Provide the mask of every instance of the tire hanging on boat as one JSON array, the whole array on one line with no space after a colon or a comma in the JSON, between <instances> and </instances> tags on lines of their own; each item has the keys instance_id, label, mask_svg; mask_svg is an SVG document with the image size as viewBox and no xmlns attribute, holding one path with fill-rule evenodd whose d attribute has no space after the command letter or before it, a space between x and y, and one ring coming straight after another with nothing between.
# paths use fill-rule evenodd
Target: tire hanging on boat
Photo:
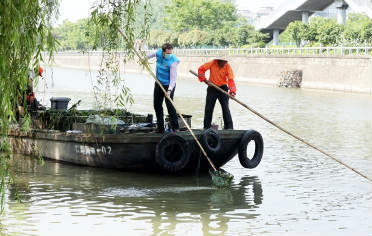
<instances>
[{"instance_id":1,"label":"tire hanging on boat","mask_svg":"<svg viewBox=\"0 0 372 236\"><path fill-rule=\"evenodd\" d=\"M262 158L263 154L264 145L262 137L260 133L254 130L247 130L243 135L240 141L238 152L239 160L242 166L246 168L255 168L260 162ZM255 143L255 150L253 158L251 160L247 155L247 148L250 141L252 141L252 139Z\"/></svg>"},{"instance_id":2,"label":"tire hanging on boat","mask_svg":"<svg viewBox=\"0 0 372 236\"><path fill-rule=\"evenodd\" d=\"M203 147L208 153L213 154L217 153L221 148L222 142L220 137L215 130L214 130L210 128L205 130L204 130L201 135L201 139L200 141Z\"/></svg>"},{"instance_id":3,"label":"tire hanging on boat","mask_svg":"<svg viewBox=\"0 0 372 236\"><path fill-rule=\"evenodd\" d=\"M172 172L173 173L181 171L190 161L190 152L188 143L185 139L178 135L173 133L169 133L162 137L162 138L159 142L156 147L155 159L158 165L163 169L168 172Z\"/></svg>"}]
</instances>

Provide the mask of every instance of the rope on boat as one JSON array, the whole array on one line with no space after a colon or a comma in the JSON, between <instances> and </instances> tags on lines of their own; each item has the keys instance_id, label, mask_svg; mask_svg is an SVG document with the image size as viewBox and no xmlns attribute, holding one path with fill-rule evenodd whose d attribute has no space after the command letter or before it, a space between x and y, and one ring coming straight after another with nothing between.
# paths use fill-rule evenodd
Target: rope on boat
<instances>
[{"instance_id":1,"label":"rope on boat","mask_svg":"<svg viewBox=\"0 0 372 236\"><path fill-rule=\"evenodd\" d=\"M367 176L354 168L334 157L328 153L313 145L301 138L287 130L283 128L274 122L270 120L244 103L239 100L234 96L231 95L222 89L212 83L208 82L210 81L205 81L205 83L209 86L211 86L230 97L230 98L243 106L261 118L274 126L284 132L298 140L302 142L320 152L332 159L348 168L353 171L359 175L372 182L372 179ZM192 70L189 70L189 72L196 76L198 76L198 74Z\"/></svg>"}]
</instances>

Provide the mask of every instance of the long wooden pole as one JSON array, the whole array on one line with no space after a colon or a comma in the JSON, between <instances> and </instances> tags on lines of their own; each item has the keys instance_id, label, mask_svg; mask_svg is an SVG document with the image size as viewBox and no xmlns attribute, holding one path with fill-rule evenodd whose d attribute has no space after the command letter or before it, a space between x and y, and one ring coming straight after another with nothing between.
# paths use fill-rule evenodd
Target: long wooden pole
<instances>
[{"instance_id":1,"label":"long wooden pole","mask_svg":"<svg viewBox=\"0 0 372 236\"><path fill-rule=\"evenodd\" d=\"M206 80L204 82L209 86L211 86L230 97L230 98L243 106L258 116L274 126L284 132L298 140L302 142L320 152L332 159L343 165L356 173L370 181L372 181L370 178L359 171L350 166L317 147L309 143L303 139L283 128L274 122L270 120L244 103L239 100L234 96L231 95L219 87L210 82ZM198 74L192 70L189 70L189 72L196 76L198 76Z\"/></svg>"},{"instance_id":2,"label":"long wooden pole","mask_svg":"<svg viewBox=\"0 0 372 236\"><path fill-rule=\"evenodd\" d=\"M207 159L210 164L214 170L215 171L217 171L216 167L208 156L204 149L187 123L182 115L178 110L175 104L172 99L168 96L166 91L148 64L149 63L142 63L147 70L154 79L156 83L157 83L162 90L165 96L170 102L180 116L183 122L201 150L203 154ZM115 25L115 26L123 38L129 45L132 49L138 58L143 62L145 61L144 59L138 51L133 45L129 43L129 41L125 35L119 27Z\"/></svg>"}]
</instances>

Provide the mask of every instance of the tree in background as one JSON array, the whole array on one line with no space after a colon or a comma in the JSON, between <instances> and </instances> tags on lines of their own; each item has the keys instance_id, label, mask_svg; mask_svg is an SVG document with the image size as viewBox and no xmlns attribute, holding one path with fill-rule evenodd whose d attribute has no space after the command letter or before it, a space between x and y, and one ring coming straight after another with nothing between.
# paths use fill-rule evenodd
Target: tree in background
<instances>
[{"instance_id":1,"label":"tree in background","mask_svg":"<svg viewBox=\"0 0 372 236\"><path fill-rule=\"evenodd\" d=\"M345 26L338 24L335 19L331 19L322 17L313 17L307 25L299 21L290 23L284 32L280 35L280 39L282 42L295 41L298 47L302 40L307 41L309 45L320 44L326 46L350 45L355 46L362 45L366 43L372 43L372 20L367 15L356 13L352 14L348 14L346 24Z\"/></svg>"},{"instance_id":2,"label":"tree in background","mask_svg":"<svg viewBox=\"0 0 372 236\"><path fill-rule=\"evenodd\" d=\"M148 46L151 47L158 47L156 46L161 45L168 41L168 36L170 35L169 33L159 29L155 29L150 32L150 34L148 42Z\"/></svg>"},{"instance_id":3,"label":"tree in background","mask_svg":"<svg viewBox=\"0 0 372 236\"><path fill-rule=\"evenodd\" d=\"M310 24L305 25L303 28L302 37L303 35L303 40L305 40L308 44L312 45L312 44L317 42L318 30L316 25L311 23L312 20L310 20Z\"/></svg>"},{"instance_id":4,"label":"tree in background","mask_svg":"<svg viewBox=\"0 0 372 236\"><path fill-rule=\"evenodd\" d=\"M310 20L310 26L311 28L316 29L316 34L315 38L317 42L325 46L329 46L336 45L338 40L340 37L343 31L343 26L337 23L336 19L332 19L321 17L315 17Z\"/></svg>"},{"instance_id":5,"label":"tree in background","mask_svg":"<svg viewBox=\"0 0 372 236\"><path fill-rule=\"evenodd\" d=\"M197 29L196 29L180 34L178 38L178 45L182 47L194 47L202 45L208 45L209 43L210 38L208 33L204 31Z\"/></svg>"},{"instance_id":6,"label":"tree in background","mask_svg":"<svg viewBox=\"0 0 372 236\"><path fill-rule=\"evenodd\" d=\"M211 33L213 36L213 44L221 47L231 45L234 40L234 36L237 34L237 30L236 27L232 27L232 24L226 23L221 27L217 29L212 33Z\"/></svg>"},{"instance_id":7,"label":"tree in background","mask_svg":"<svg viewBox=\"0 0 372 236\"><path fill-rule=\"evenodd\" d=\"M234 36L233 41L233 45L236 46L241 46L245 45L250 44L253 42L255 42L255 40L251 40L257 36L256 33L257 33L252 25L246 23L245 19L241 19L241 23L237 29L237 31Z\"/></svg>"},{"instance_id":8,"label":"tree in background","mask_svg":"<svg viewBox=\"0 0 372 236\"><path fill-rule=\"evenodd\" d=\"M213 46L226 47L240 47L250 44L254 46L265 46L266 35L255 31L253 26L249 25L246 19L238 15L232 0L160 0L151 0L151 14L149 22L151 32L147 41L148 48L158 48L167 41L177 47L209 47ZM95 25L87 25L91 21L85 20L80 20L76 23L66 22L56 28L54 32L60 44L60 49L65 50L87 50L93 46L102 47L104 37L95 35L96 30L92 29ZM135 16L137 25L135 35L140 35L140 26L143 22L145 9L144 2L140 1L140 6L135 9ZM98 42L93 41L98 40Z\"/></svg>"},{"instance_id":9,"label":"tree in background","mask_svg":"<svg viewBox=\"0 0 372 236\"><path fill-rule=\"evenodd\" d=\"M91 29L88 24L88 19L81 19L74 23L66 20L62 22L60 26L55 28L53 32L56 37L56 39L59 43L59 49L66 50L87 50L92 48L94 44L94 40L93 37L89 37L90 35Z\"/></svg>"},{"instance_id":10,"label":"tree in background","mask_svg":"<svg viewBox=\"0 0 372 236\"><path fill-rule=\"evenodd\" d=\"M148 2L148 3L151 10L151 13L149 21L149 27L153 30L164 30L164 21L163 21L165 13L165 6L169 5L171 1L172 0L152 0ZM138 30L142 24L143 26L143 21L146 11L145 7L146 3L145 1L139 1L139 6L136 10L136 18L137 18L136 23L136 27Z\"/></svg>"},{"instance_id":11,"label":"tree in background","mask_svg":"<svg viewBox=\"0 0 372 236\"><path fill-rule=\"evenodd\" d=\"M367 15L359 14L348 14L346 23L343 34L344 38L347 42L351 42L353 44L357 44L372 43L372 21Z\"/></svg>"},{"instance_id":12,"label":"tree in background","mask_svg":"<svg viewBox=\"0 0 372 236\"><path fill-rule=\"evenodd\" d=\"M175 32L181 32L189 31L193 29L197 29L201 30L212 31L220 28L228 22L234 22L237 20L236 7L232 3L228 2L222 2L218 0L172 0L170 4L167 6L165 8L166 17L164 19L165 24L170 31Z\"/></svg>"},{"instance_id":13,"label":"tree in background","mask_svg":"<svg viewBox=\"0 0 372 236\"><path fill-rule=\"evenodd\" d=\"M264 33L262 33L258 31L254 31L251 37L248 38L248 43L253 47L258 47L262 48L266 46L267 39L269 38L269 35Z\"/></svg>"},{"instance_id":14,"label":"tree in background","mask_svg":"<svg viewBox=\"0 0 372 236\"><path fill-rule=\"evenodd\" d=\"M301 45L301 41L304 40L308 26L302 22L300 21L293 21L295 22L291 22L287 27L286 30L290 39L296 42L297 47L299 47Z\"/></svg>"},{"instance_id":15,"label":"tree in background","mask_svg":"<svg viewBox=\"0 0 372 236\"><path fill-rule=\"evenodd\" d=\"M263 45L266 44L262 41L268 37L266 34L257 33L252 26L248 24L246 19L238 16L235 6L231 0L222 1L216 0L172 0L169 6L165 7L165 16L163 21L168 31L172 32L172 34L179 35L178 46L185 47L215 46L224 47L228 46L235 47L240 47L251 43ZM200 36L195 35L196 32L201 32ZM195 41L199 37L199 40Z\"/></svg>"},{"instance_id":16,"label":"tree in background","mask_svg":"<svg viewBox=\"0 0 372 236\"><path fill-rule=\"evenodd\" d=\"M222 46L241 47L245 45L251 44L256 42L257 33L254 29L254 27L248 24L244 18L240 18L235 22L227 22L220 28L215 31L210 33L214 39L210 41L215 45Z\"/></svg>"}]
</instances>

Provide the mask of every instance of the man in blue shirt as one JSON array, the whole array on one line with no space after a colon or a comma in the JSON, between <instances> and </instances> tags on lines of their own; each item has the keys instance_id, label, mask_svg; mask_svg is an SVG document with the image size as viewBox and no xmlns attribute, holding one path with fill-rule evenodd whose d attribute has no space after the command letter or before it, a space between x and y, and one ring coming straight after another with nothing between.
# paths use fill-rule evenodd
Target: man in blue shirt
<instances>
[{"instance_id":1,"label":"man in blue shirt","mask_svg":"<svg viewBox=\"0 0 372 236\"><path fill-rule=\"evenodd\" d=\"M173 53L172 55L173 47L171 44L166 43L162 47L154 53L148 56L148 58L156 57L156 76L167 92L166 96L170 97L173 100L176 85L177 71L177 67L180 61ZM154 92L154 107L156 115L158 132L163 134L164 130L164 119L163 106L162 106L165 96L165 95L157 83L155 83ZM171 127L175 132L179 131L179 127L177 114L175 109L168 99L165 99L166 104L170 118Z\"/></svg>"}]
</instances>

